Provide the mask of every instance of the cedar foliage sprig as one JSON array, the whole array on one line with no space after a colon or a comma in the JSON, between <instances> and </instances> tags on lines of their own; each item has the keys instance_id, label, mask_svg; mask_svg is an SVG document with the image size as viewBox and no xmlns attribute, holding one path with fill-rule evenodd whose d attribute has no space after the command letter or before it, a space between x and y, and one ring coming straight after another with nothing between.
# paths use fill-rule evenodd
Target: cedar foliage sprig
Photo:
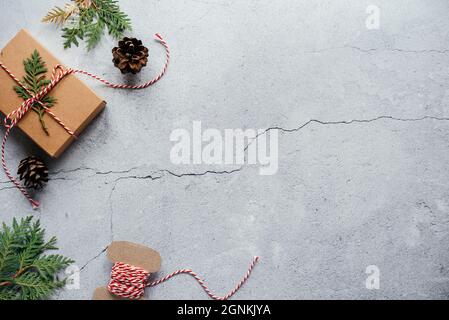
<instances>
[{"instance_id":1,"label":"cedar foliage sprig","mask_svg":"<svg viewBox=\"0 0 449 320\"><path fill-rule=\"evenodd\" d=\"M56 290L64 286L67 279L58 279L56 274L74 262L70 259L60 255L43 255L47 250L57 250L56 244L57 240L54 236L47 243L44 238L45 234L45 230L41 228L39 220L33 222L31 216L18 221L14 218L11 228L4 223L0 231L0 300L37 300L47 298Z\"/></svg>"},{"instance_id":2,"label":"cedar foliage sprig","mask_svg":"<svg viewBox=\"0 0 449 320\"><path fill-rule=\"evenodd\" d=\"M79 46L79 40L85 40L87 45L87 49L91 50L98 44L106 29L111 36L115 38L119 38L123 36L124 32L132 29L130 19L120 8L117 0L72 0L72 3L66 4L64 8L58 7L53 8L42 20L46 23L53 23L63 27L64 48L69 48L73 45Z\"/></svg>"},{"instance_id":3,"label":"cedar foliage sprig","mask_svg":"<svg viewBox=\"0 0 449 320\"><path fill-rule=\"evenodd\" d=\"M27 90L20 86L14 86L14 89L18 96L26 100L32 97L27 91L28 90L34 95L38 94L45 87L49 85L51 81L46 78L47 69L45 63L36 49L32 54L31 57L24 60L25 75L22 80L21 83ZM49 133L44 120L45 110L41 104L35 103L32 107L33 111L37 113L42 127L42 128L48 136ZM53 96L46 96L41 99L41 102L48 108L54 106L57 101Z\"/></svg>"}]
</instances>

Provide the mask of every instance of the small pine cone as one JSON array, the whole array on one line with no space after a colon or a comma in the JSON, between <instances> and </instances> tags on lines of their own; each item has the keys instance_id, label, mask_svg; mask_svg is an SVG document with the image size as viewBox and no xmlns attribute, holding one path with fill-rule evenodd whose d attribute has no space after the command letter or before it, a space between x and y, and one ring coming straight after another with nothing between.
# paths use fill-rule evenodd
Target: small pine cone
<instances>
[{"instance_id":1,"label":"small pine cone","mask_svg":"<svg viewBox=\"0 0 449 320\"><path fill-rule=\"evenodd\" d=\"M115 66L120 69L123 74L130 73L135 74L141 71L141 69L147 65L149 53L146 47L142 45L142 41L135 38L130 38L126 37L118 43L118 47L113 48L112 52L113 54L113 61Z\"/></svg>"},{"instance_id":2,"label":"small pine cone","mask_svg":"<svg viewBox=\"0 0 449 320\"><path fill-rule=\"evenodd\" d=\"M29 157L24 159L20 162L18 169L18 173L20 180L24 180L24 183L27 188L40 189L44 186L44 184L48 182L48 169L43 161L38 158L34 156Z\"/></svg>"}]
</instances>

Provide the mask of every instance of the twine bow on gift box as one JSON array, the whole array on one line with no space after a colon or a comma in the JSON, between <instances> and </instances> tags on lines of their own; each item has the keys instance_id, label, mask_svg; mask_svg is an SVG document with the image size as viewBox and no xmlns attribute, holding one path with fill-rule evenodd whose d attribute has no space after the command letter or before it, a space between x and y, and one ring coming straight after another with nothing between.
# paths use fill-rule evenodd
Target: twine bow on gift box
<instances>
[{"instance_id":1,"label":"twine bow on gift box","mask_svg":"<svg viewBox=\"0 0 449 320\"><path fill-rule=\"evenodd\" d=\"M1 148L1 156L2 166L8 178L27 199L35 209L39 207L39 202L33 199L24 186L12 176L7 166L5 152L6 143L11 130L35 104L39 104L47 114L51 116L67 133L76 138L75 133L62 122L41 100L64 78L68 75L78 73L86 75L99 81L111 88L116 89L130 89L134 90L147 88L160 80L166 72L170 61L170 51L168 45L161 35L156 34L155 39L160 42L165 49L166 55L166 60L162 70L155 78L141 85L134 86L122 84L114 84L95 75L85 71L77 69L66 68L61 65L55 66L53 70L50 84L43 89L38 94L34 94L28 90L16 76L0 61L0 67L21 87L32 97L23 102L21 106L17 109L8 114L4 120L4 125L6 129Z\"/></svg>"}]
</instances>

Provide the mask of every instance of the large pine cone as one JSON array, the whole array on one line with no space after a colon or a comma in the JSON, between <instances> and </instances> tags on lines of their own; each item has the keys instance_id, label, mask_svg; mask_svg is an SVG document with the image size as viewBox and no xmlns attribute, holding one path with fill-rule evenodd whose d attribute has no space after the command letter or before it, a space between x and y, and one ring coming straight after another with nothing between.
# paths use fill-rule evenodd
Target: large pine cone
<instances>
[{"instance_id":1,"label":"large pine cone","mask_svg":"<svg viewBox=\"0 0 449 320\"><path fill-rule=\"evenodd\" d=\"M140 72L142 68L146 66L148 61L148 49L142 45L142 41L135 38L130 38L126 37L118 43L118 47L113 48L112 52L113 54L113 61L115 66L120 69L123 74L130 73L136 74L136 73Z\"/></svg>"},{"instance_id":2,"label":"large pine cone","mask_svg":"<svg viewBox=\"0 0 449 320\"><path fill-rule=\"evenodd\" d=\"M43 161L38 158L34 156L29 157L24 159L20 162L18 169L18 173L20 180L24 180L24 183L27 188L31 188L38 189L42 188L45 183L48 182L48 169Z\"/></svg>"}]
</instances>

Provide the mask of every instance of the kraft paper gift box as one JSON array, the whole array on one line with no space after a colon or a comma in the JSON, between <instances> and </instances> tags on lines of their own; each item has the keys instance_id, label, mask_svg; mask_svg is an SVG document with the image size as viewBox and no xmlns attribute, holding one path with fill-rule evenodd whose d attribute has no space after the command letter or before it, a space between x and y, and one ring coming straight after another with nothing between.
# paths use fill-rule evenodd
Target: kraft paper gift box
<instances>
[{"instance_id":1,"label":"kraft paper gift box","mask_svg":"<svg viewBox=\"0 0 449 320\"><path fill-rule=\"evenodd\" d=\"M58 100L50 110L78 137L87 126L104 108L106 103L99 97L86 85L74 75L70 74L57 84L49 94ZM43 150L50 156L55 158L61 155L75 139L59 124L48 113L44 116L49 135L45 133L41 126L38 115L31 109L21 120L17 126ZM50 80L53 67L61 63L46 49L25 30L21 30L2 50L0 54L0 60L20 81L25 74L23 61L29 58L35 50L39 52L48 70L46 78ZM12 88L18 84L0 67L0 111L6 115L20 107L24 101Z\"/></svg>"}]
</instances>

